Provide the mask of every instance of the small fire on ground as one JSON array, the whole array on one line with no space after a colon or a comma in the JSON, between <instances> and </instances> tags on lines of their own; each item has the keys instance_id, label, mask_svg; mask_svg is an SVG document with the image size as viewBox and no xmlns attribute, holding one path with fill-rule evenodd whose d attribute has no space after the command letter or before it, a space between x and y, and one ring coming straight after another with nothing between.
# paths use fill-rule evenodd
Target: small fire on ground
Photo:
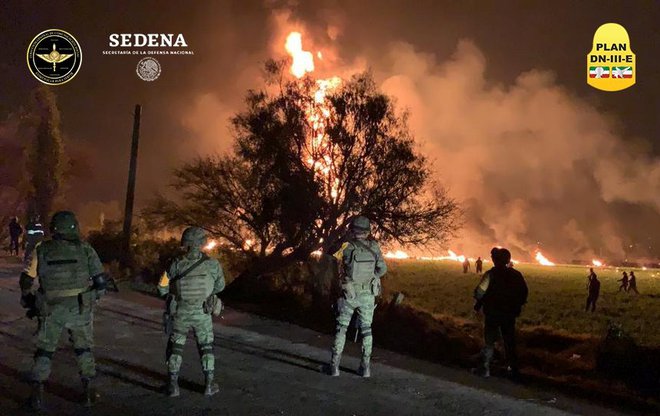
<instances>
[{"instance_id":1,"label":"small fire on ground","mask_svg":"<svg viewBox=\"0 0 660 416\"><path fill-rule=\"evenodd\" d=\"M407 259L410 257L406 252L399 250L393 252L389 251L383 256L387 258L400 259Z\"/></svg>"},{"instance_id":2,"label":"small fire on ground","mask_svg":"<svg viewBox=\"0 0 660 416\"><path fill-rule=\"evenodd\" d=\"M555 266L555 263L546 258L540 251L537 251L535 257L536 261L540 264L546 266Z\"/></svg>"}]
</instances>

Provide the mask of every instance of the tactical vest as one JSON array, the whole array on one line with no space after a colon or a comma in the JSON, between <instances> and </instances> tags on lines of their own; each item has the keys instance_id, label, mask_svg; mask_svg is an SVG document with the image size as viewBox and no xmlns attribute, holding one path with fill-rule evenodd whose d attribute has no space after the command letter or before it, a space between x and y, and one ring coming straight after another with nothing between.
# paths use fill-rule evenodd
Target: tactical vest
<instances>
[{"instance_id":1,"label":"tactical vest","mask_svg":"<svg viewBox=\"0 0 660 416\"><path fill-rule=\"evenodd\" d=\"M63 240L50 240L40 244L37 248L38 264L38 273L41 289L49 299L72 297L88 289L90 280L87 253L83 242L75 242Z\"/></svg>"},{"instance_id":2,"label":"tactical vest","mask_svg":"<svg viewBox=\"0 0 660 416\"><path fill-rule=\"evenodd\" d=\"M213 292L215 282L210 270L211 258L202 263L182 278L176 280L172 288L172 293L175 297L178 303L193 306L197 306L201 307L203 303ZM177 259L175 270L180 273L194 264L198 260L191 260L184 258Z\"/></svg>"},{"instance_id":3,"label":"tactical vest","mask_svg":"<svg viewBox=\"0 0 660 416\"><path fill-rule=\"evenodd\" d=\"M362 285L370 283L375 276L376 258L376 249L371 241L365 240L359 240L351 243L355 249L352 252L350 261L347 263L346 274L350 281Z\"/></svg>"}]
</instances>

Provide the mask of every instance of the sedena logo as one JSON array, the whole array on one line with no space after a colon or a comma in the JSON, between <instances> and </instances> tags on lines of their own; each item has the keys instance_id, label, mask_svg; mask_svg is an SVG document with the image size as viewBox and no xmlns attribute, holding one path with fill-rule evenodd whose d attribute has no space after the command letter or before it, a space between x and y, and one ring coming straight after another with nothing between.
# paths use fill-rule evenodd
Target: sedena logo
<instances>
[{"instance_id":1,"label":"sedena logo","mask_svg":"<svg viewBox=\"0 0 660 416\"><path fill-rule=\"evenodd\" d=\"M30 42L27 52L27 61L28 67L33 76L43 83L50 85L58 85L63 84L73 79L80 69L82 61L82 53L80 45L76 39L68 32L58 29L49 29L40 33Z\"/></svg>"}]
</instances>

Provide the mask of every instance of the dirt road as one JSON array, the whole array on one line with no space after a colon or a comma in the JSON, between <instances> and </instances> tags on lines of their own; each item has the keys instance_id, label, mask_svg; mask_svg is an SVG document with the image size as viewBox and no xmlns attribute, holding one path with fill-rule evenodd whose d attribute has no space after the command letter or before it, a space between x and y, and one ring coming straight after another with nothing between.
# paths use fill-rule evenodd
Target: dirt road
<instances>
[{"instance_id":1,"label":"dirt road","mask_svg":"<svg viewBox=\"0 0 660 416\"><path fill-rule=\"evenodd\" d=\"M216 369L222 392L209 399L202 396L202 377L194 341L189 339L185 349L182 373L182 396L177 399L166 398L160 390L165 380L164 351L166 340L160 327L161 305L160 300L133 293L106 296L100 303L95 316L96 354L99 370L98 385L102 395L91 413L79 407L76 401L80 390L75 357L66 336L62 337L60 350L55 354L53 372L47 388L46 402L49 414L66 415L295 415L545 415L596 414L606 416L619 413L546 392L535 391L499 379L481 380L465 372L415 360L385 351L375 350L372 379L361 379L352 370L358 367L357 346L350 345L341 377L332 379L319 371L328 357L329 337L294 325L270 320L230 309L215 323ZM23 377L31 362L33 352L35 323L23 317L17 284L18 267L0 265L0 409L2 415L22 414L21 406L30 391Z\"/></svg>"}]
</instances>

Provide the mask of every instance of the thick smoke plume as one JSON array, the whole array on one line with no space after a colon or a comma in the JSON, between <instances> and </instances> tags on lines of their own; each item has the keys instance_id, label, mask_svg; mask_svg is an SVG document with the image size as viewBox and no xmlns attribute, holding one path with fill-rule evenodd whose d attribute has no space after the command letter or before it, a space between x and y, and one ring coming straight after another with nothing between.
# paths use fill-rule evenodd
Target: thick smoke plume
<instances>
[{"instance_id":1,"label":"thick smoke plume","mask_svg":"<svg viewBox=\"0 0 660 416\"><path fill-rule=\"evenodd\" d=\"M656 257L657 247L651 247L653 236L660 234L660 161L650 157L643 147L624 140L617 135L615 123L593 106L556 83L552 73L541 68L519 74L511 85L499 85L486 81L487 55L469 40L461 40L450 60L441 61L402 41L379 48L383 52L375 60L372 54L351 51L351 58L342 59L341 36L337 25L309 28L302 22L293 20L288 12L276 12L271 20L271 39L262 56L284 57L284 39L291 30L303 32L303 48L313 52L322 51L323 59L316 59L315 76L326 77L337 75L344 77L363 70L372 71L386 93L397 98L400 110L410 112L410 123L423 151L432 162L438 178L463 205L466 213L466 223L451 247L469 256L486 255L492 245L504 245L512 248L520 260L531 260L536 249L542 249L547 256L559 261L599 257L613 261ZM220 102L213 94L200 96L182 121L208 144L212 137L218 138L218 149L229 148L229 139L222 124L238 103ZM254 75L260 62L255 59L254 67L245 72ZM247 88L260 85L256 78Z\"/></svg>"},{"instance_id":2,"label":"thick smoke plume","mask_svg":"<svg viewBox=\"0 0 660 416\"><path fill-rule=\"evenodd\" d=\"M435 167L440 177L451 189L453 195L463 201L468 220L457 245L468 253L483 253L488 246L499 244L511 246L514 250L531 253L538 247L565 261L602 256L612 259L625 259L628 251L650 256L646 242L660 230L660 161L649 157L639 148L624 141L616 135L613 123L591 106L556 84L550 71L534 70L520 74L513 85L491 85L485 81L486 61L485 54L469 41L460 41L453 56L448 62L438 62L431 56L416 52L412 46L404 43L392 45L381 64L374 68L383 80L382 87L388 93L398 98L400 104L410 110L412 126L427 154L435 160Z\"/></svg>"}]
</instances>

